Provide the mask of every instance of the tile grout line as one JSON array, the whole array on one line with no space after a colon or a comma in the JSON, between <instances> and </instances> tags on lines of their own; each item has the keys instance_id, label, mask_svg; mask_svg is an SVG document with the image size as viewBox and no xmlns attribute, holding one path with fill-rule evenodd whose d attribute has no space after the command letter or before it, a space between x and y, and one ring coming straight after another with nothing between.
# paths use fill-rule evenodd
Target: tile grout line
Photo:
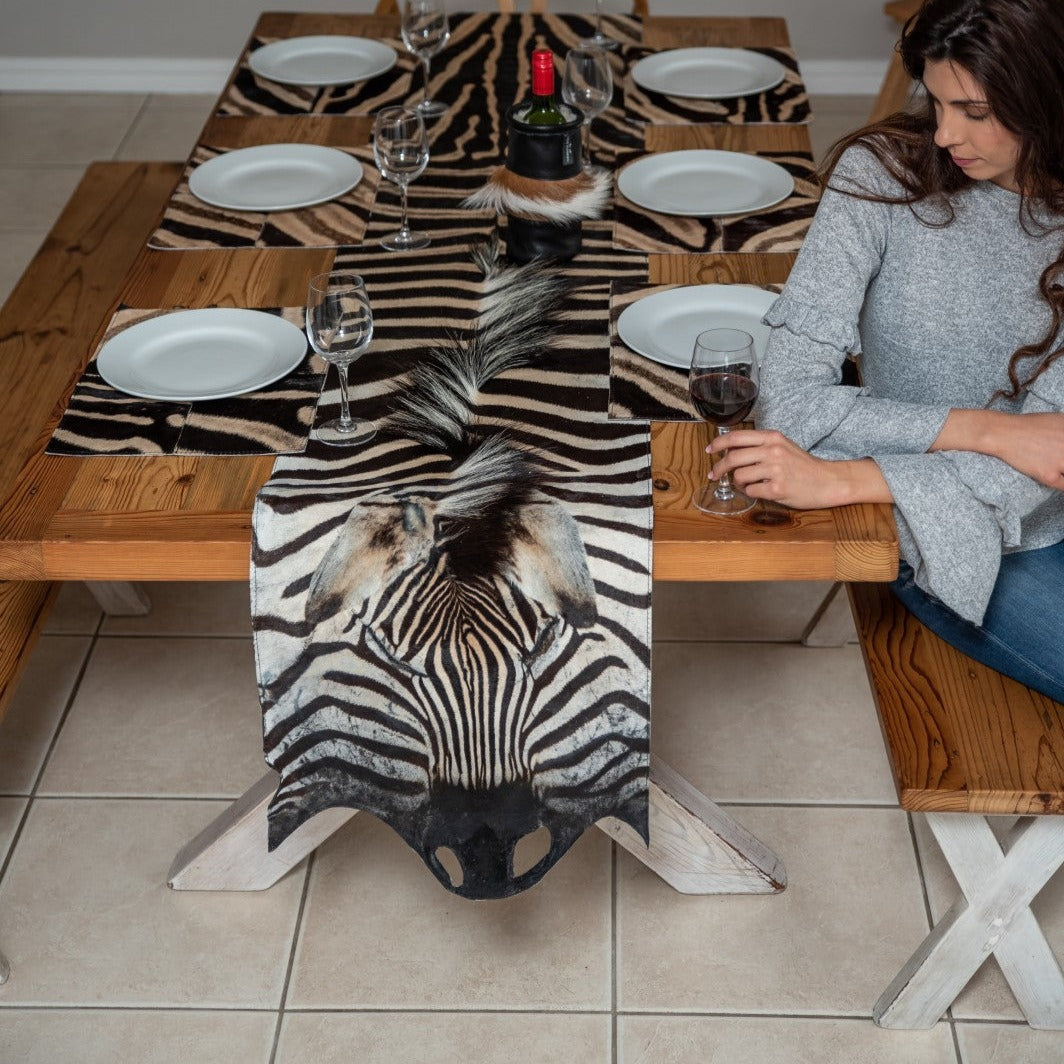
<instances>
[{"instance_id":1,"label":"tile grout line","mask_svg":"<svg viewBox=\"0 0 1064 1064\"><path fill-rule=\"evenodd\" d=\"M272 1007L243 1005L229 1007L207 1004L191 1004L185 1005L120 1003L111 1005L82 1002L0 1002L0 1017L6 1012L82 1012L105 1013L115 1012L188 1014L201 1013L224 1016L242 1013L261 1015L275 1014L278 1010ZM430 1015L466 1017L481 1015L514 1016L518 1017L605 1016L605 1010L557 1008L512 1009L496 1008L457 1009L407 1007L390 1009L377 1006L365 1008L326 1006L305 1006L285 1009L286 1015L316 1015L323 1014L379 1016ZM799 1021L823 1021L871 1023L870 1015L858 1013L805 1012L707 1011L645 1009L635 1008L620 1012L618 1016L699 1019L757 1019ZM967 1027L990 1026L1012 1027L1021 1030L1033 1030L1023 1019L990 1016L960 1018L955 1023Z\"/></svg>"},{"instance_id":2,"label":"tile grout line","mask_svg":"<svg viewBox=\"0 0 1064 1064\"><path fill-rule=\"evenodd\" d=\"M267 1064L275 1064L286 1009L286 1005L297 951L302 930L305 911L316 854L313 850L308 857L304 877L304 881L294 927L292 940L279 1003L276 1013L274 1036Z\"/></svg>"},{"instance_id":3,"label":"tile grout line","mask_svg":"<svg viewBox=\"0 0 1064 1064\"><path fill-rule=\"evenodd\" d=\"M143 116L151 98L150 94L145 94L144 99L112 154L111 161L118 161L120 154L132 135L139 123L142 116Z\"/></svg>"},{"instance_id":4,"label":"tile grout line","mask_svg":"<svg viewBox=\"0 0 1064 1064\"><path fill-rule=\"evenodd\" d=\"M611 840L611 1003L610 1016L611 1036L610 1040L611 1056L611 1064L618 1064L619 1057L618 1034L618 966L617 962L618 936L618 926L617 917L618 913L617 896L618 862L618 850L617 843Z\"/></svg>"},{"instance_id":5,"label":"tile grout line","mask_svg":"<svg viewBox=\"0 0 1064 1064\"><path fill-rule=\"evenodd\" d=\"M10 863L13 859L26 823L34 805L40 785L62 730L68 718L98 641L100 628L103 622L103 616L101 612L72 685L62 712L57 722L28 794L17 796L26 798L26 804L15 830L12 835L5 858L0 866L0 884L4 883Z\"/></svg>"}]
</instances>

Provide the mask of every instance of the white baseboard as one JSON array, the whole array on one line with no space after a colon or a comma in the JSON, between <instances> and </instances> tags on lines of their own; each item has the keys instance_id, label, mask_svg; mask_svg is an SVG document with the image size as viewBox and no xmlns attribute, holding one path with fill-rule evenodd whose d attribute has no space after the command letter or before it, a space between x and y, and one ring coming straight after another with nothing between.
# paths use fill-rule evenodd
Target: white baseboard
<instances>
[{"instance_id":1,"label":"white baseboard","mask_svg":"<svg viewBox=\"0 0 1064 1064\"><path fill-rule=\"evenodd\" d=\"M232 68L232 61L219 59L79 58L54 57L22 58L0 56L0 92L22 91L31 92L95 92L185 94L216 94L220 92Z\"/></svg>"},{"instance_id":2,"label":"white baseboard","mask_svg":"<svg viewBox=\"0 0 1064 1064\"><path fill-rule=\"evenodd\" d=\"M55 57L21 58L0 56L0 91L67 92L117 92L176 94L219 93L233 65L228 60L216 59L78 58ZM810 93L827 95L874 95L878 93L886 68L886 62L873 59L844 60L816 59L801 62L802 73Z\"/></svg>"},{"instance_id":3,"label":"white baseboard","mask_svg":"<svg viewBox=\"0 0 1064 1064\"><path fill-rule=\"evenodd\" d=\"M878 95L887 69L888 61L876 59L837 60L833 59L799 60L801 72L807 88L813 95Z\"/></svg>"}]
</instances>

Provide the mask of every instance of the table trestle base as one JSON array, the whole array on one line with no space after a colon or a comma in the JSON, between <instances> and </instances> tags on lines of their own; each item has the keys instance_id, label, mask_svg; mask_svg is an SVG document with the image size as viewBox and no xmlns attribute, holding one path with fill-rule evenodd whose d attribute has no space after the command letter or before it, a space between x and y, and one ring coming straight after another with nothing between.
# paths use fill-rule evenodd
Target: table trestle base
<instances>
[{"instance_id":1,"label":"table trestle base","mask_svg":"<svg viewBox=\"0 0 1064 1064\"><path fill-rule=\"evenodd\" d=\"M86 581L85 585L103 612L109 616L147 616L151 611L152 606L149 596L141 584L119 581Z\"/></svg>"},{"instance_id":2,"label":"table trestle base","mask_svg":"<svg viewBox=\"0 0 1064 1064\"><path fill-rule=\"evenodd\" d=\"M664 763L652 756L649 793L651 845L649 849L629 826L611 817L597 825L679 892L691 894L759 894L780 892L787 882L783 866L776 855ZM358 812L352 808L335 808L321 812L305 823L274 852L267 852L267 808L277 786L278 776L271 770L178 852L167 875L170 887L179 890L251 891L268 889Z\"/></svg>"},{"instance_id":3,"label":"table trestle base","mask_svg":"<svg viewBox=\"0 0 1064 1064\"><path fill-rule=\"evenodd\" d=\"M841 647L857 640L854 623L847 596L840 581L832 585L812 617L801 638L802 645L809 647Z\"/></svg>"},{"instance_id":4,"label":"table trestle base","mask_svg":"<svg viewBox=\"0 0 1064 1064\"><path fill-rule=\"evenodd\" d=\"M879 1026L902 1029L927 1029L935 1025L988 956L993 953L1031 1028L1064 1030L1064 975L1028 905L1064 861L1064 818L1052 815L1021 818L1003 844L999 844L986 818L976 814L927 813L927 821L963 892L948 913L940 920L875 1005L872 1017Z\"/></svg>"},{"instance_id":5,"label":"table trestle base","mask_svg":"<svg viewBox=\"0 0 1064 1064\"><path fill-rule=\"evenodd\" d=\"M598 826L677 891L686 894L764 894L781 892L786 884L786 874L782 862L772 851L660 759L651 754L650 787L649 848L629 825L615 818L600 820Z\"/></svg>"}]
</instances>

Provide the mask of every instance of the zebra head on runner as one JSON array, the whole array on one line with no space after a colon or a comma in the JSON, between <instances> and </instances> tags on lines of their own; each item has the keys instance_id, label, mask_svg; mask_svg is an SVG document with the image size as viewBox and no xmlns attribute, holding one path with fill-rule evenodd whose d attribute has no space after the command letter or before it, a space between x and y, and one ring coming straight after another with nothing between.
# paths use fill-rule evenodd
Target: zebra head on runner
<instances>
[{"instance_id":1,"label":"zebra head on runner","mask_svg":"<svg viewBox=\"0 0 1064 1064\"><path fill-rule=\"evenodd\" d=\"M626 719L625 663L601 649L596 593L578 524L564 504L551 497L543 461L500 426L478 423L474 408L482 384L506 370L523 365L550 339L551 315L543 310L558 299L558 278L525 270L504 277L473 335L432 352L414 371L387 429L426 444L440 459L438 474L398 490L368 492L351 509L310 579L304 611L314 634L308 643L329 665L306 673L303 706L326 700L343 723L300 742L296 794L310 780L318 793L309 807L284 801L285 775L271 814L271 837L328 804L351 804L378 814L404 837L447 888L466 897L507 897L537 882L595 819L618 814L645 832L645 809L639 809L640 777L646 769L645 719ZM523 868L514 861L518 844L535 836L543 855ZM339 668L327 648L345 644L355 648L357 663Z\"/></svg>"}]
</instances>

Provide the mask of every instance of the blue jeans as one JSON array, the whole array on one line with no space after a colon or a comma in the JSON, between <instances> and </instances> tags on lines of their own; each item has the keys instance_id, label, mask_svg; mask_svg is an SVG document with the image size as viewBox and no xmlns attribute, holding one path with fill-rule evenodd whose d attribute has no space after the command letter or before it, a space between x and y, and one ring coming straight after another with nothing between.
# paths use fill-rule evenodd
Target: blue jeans
<instances>
[{"instance_id":1,"label":"blue jeans","mask_svg":"<svg viewBox=\"0 0 1064 1064\"><path fill-rule=\"evenodd\" d=\"M1005 555L982 626L972 624L914 585L912 569L902 560L898 579L889 585L894 595L927 627L968 656L1064 704L1064 541L1050 547Z\"/></svg>"}]
</instances>

